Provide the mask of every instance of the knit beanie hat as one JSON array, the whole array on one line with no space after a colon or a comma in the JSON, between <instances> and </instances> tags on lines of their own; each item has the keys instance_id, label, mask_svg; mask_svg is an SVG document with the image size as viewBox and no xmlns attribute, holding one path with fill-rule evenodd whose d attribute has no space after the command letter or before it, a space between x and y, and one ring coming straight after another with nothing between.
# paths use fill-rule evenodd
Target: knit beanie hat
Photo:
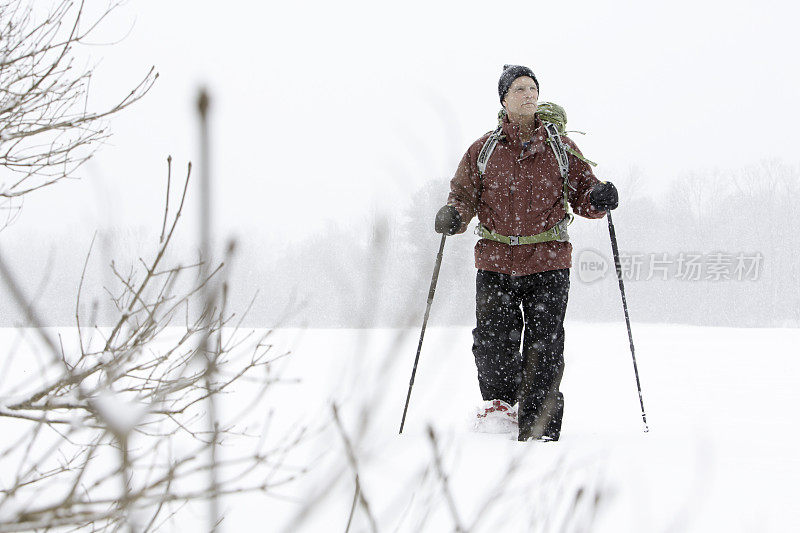
<instances>
[{"instance_id":1,"label":"knit beanie hat","mask_svg":"<svg viewBox=\"0 0 800 533\"><path fill-rule=\"evenodd\" d=\"M539 89L539 84L532 70L528 67L517 65L504 65L502 73L498 83L498 90L501 104L505 97L512 83L518 78L523 76L527 76L533 79L538 91Z\"/></svg>"}]
</instances>

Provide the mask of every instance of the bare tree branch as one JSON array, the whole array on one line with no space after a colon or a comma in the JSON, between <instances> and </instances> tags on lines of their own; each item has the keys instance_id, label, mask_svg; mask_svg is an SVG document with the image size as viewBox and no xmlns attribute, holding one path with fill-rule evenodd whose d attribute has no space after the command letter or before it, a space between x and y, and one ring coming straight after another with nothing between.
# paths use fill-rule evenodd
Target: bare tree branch
<instances>
[{"instance_id":1,"label":"bare tree branch","mask_svg":"<svg viewBox=\"0 0 800 533\"><path fill-rule=\"evenodd\" d=\"M80 68L76 66L78 47L85 45L100 25L121 3L112 1L94 20L88 20L83 1L76 4L69 0L60 0L45 13L34 11L31 0L0 0L0 144L0 209L6 210L5 220L0 221L0 229L11 223L22 205L17 199L70 177L92 156L97 146L110 135L105 130L104 120L122 111L146 95L158 77L154 67L125 95L109 107L97 110L89 110L89 88L94 73L92 67Z\"/></svg>"}]
</instances>

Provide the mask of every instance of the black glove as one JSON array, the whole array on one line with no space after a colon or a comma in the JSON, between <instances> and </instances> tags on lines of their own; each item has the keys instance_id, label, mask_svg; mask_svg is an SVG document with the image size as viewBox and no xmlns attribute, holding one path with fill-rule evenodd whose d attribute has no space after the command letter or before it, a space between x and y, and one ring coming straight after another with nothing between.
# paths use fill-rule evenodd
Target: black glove
<instances>
[{"instance_id":1,"label":"black glove","mask_svg":"<svg viewBox=\"0 0 800 533\"><path fill-rule=\"evenodd\" d=\"M460 214L454 206L449 205L445 205L437 212L435 222L435 232L447 235L454 235L461 226L462 222Z\"/></svg>"},{"instance_id":2,"label":"black glove","mask_svg":"<svg viewBox=\"0 0 800 533\"><path fill-rule=\"evenodd\" d=\"M590 202L593 208L600 211L604 211L616 209L618 206L619 201L618 192L615 186L610 182L600 182L591 189L590 196Z\"/></svg>"}]
</instances>

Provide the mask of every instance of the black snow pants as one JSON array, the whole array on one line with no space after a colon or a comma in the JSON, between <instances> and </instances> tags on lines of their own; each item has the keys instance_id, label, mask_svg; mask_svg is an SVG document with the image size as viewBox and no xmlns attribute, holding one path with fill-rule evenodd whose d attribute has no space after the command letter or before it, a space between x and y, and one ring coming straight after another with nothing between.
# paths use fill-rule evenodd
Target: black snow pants
<instances>
[{"instance_id":1,"label":"black snow pants","mask_svg":"<svg viewBox=\"0 0 800 533\"><path fill-rule=\"evenodd\" d=\"M476 281L476 311L477 325L473 332L473 352L477 367L480 390L484 400L501 399L512 405L518 401L519 439L546 437L553 439L559 439L563 412L563 396L559 390L564 367L564 322L569 290L569 269L561 269L524 276L515 276L478 269Z\"/></svg>"}]
</instances>

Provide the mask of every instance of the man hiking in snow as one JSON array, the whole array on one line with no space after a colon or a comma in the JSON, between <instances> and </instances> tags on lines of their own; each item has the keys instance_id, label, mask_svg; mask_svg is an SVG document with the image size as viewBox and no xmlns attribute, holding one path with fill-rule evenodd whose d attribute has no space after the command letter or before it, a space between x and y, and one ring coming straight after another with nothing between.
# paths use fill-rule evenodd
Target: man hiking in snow
<instances>
[{"instance_id":1,"label":"man hiking in snow","mask_svg":"<svg viewBox=\"0 0 800 533\"><path fill-rule=\"evenodd\" d=\"M468 224L477 213L480 224L475 231L481 238L475 246L476 280L476 327L473 331L473 350L483 402L478 418L503 417L509 421L518 420L519 440L557 440L560 434L564 400L559 388L564 366L564 320L568 296L572 246L568 241L567 226L571 221L570 206L575 213L586 218L602 218L607 210L617 208L618 194L613 184L598 180L572 140L565 136L562 128L537 116L539 84L532 70L524 66L506 65L499 80L498 89L502 109L498 129L475 140L463 157L451 182L447 204L436 214L436 232L451 235L465 232ZM550 109L563 114L563 110L552 104Z\"/></svg>"}]
</instances>

